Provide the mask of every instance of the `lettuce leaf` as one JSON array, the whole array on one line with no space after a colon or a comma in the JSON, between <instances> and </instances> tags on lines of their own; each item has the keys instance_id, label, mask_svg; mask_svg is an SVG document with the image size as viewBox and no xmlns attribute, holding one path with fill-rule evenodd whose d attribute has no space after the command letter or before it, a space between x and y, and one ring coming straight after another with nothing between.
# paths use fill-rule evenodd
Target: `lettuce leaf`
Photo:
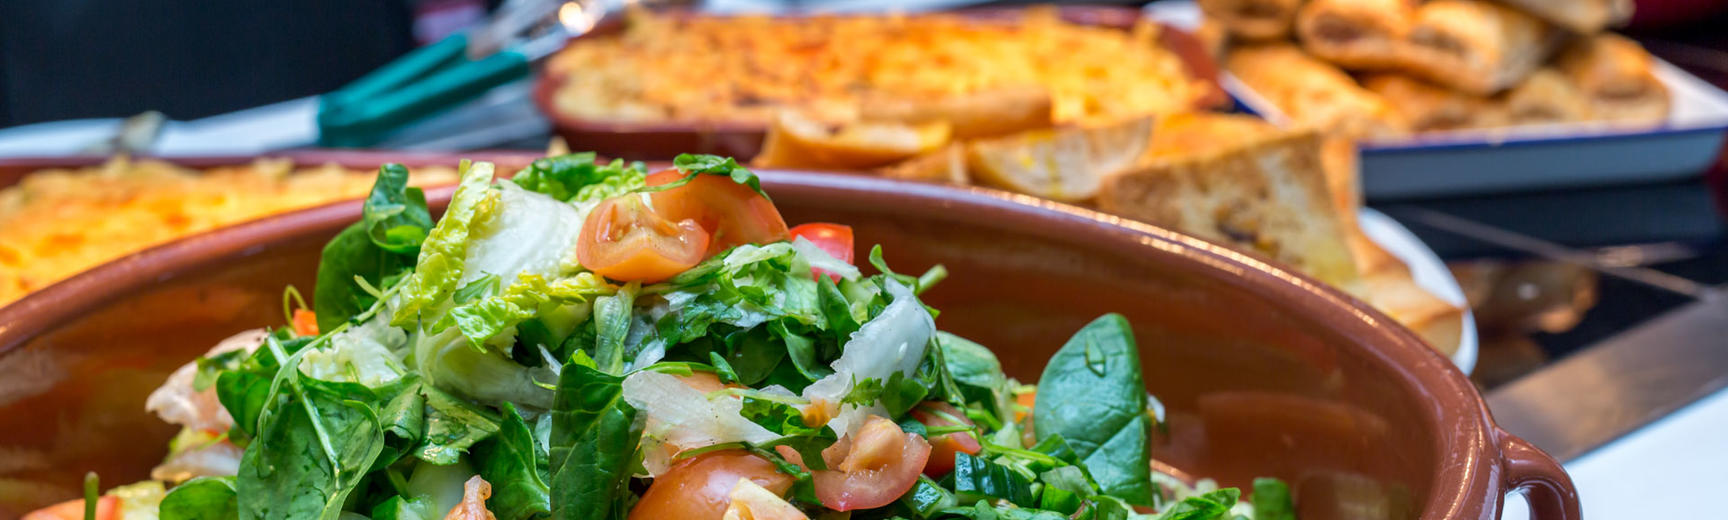
<instances>
[{"instance_id":1,"label":"lettuce leaf","mask_svg":"<svg viewBox=\"0 0 1728 520\"><path fill-rule=\"evenodd\" d=\"M397 326L407 326L422 318L422 314L430 310L450 296L462 279L469 240L474 226L485 222L497 212L500 193L490 188L495 166L487 162L469 164L465 161L461 169L461 182L446 213L432 230L423 244L414 272L402 281L398 293L400 299L390 324Z\"/></svg>"},{"instance_id":2,"label":"lettuce leaf","mask_svg":"<svg viewBox=\"0 0 1728 520\"><path fill-rule=\"evenodd\" d=\"M598 276L584 272L575 276L551 281L540 275L524 273L515 282L498 294L460 304L450 310L454 324L473 345L482 345L508 328L538 316L549 309L568 304L586 302L595 297L611 295L619 289Z\"/></svg>"},{"instance_id":3,"label":"lettuce leaf","mask_svg":"<svg viewBox=\"0 0 1728 520\"><path fill-rule=\"evenodd\" d=\"M595 164L596 154L591 151L537 159L526 168L517 172L513 179L515 184L527 190L545 194L560 201L582 200L597 196L604 192L616 192L599 198L614 196L640 187L646 172L641 164L637 163L626 166L623 161L617 160L605 165Z\"/></svg>"}]
</instances>

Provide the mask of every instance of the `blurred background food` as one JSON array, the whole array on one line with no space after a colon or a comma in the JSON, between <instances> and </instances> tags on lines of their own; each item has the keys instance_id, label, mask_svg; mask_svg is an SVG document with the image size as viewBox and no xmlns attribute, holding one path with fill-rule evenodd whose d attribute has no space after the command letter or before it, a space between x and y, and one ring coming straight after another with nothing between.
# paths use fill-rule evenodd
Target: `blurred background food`
<instances>
[{"instance_id":1,"label":"blurred background food","mask_svg":"<svg viewBox=\"0 0 1728 520\"><path fill-rule=\"evenodd\" d=\"M198 171L158 160L137 160L121 157L90 168L42 170L24 177L18 184L0 189L0 306L96 265L185 236L274 214L362 196L370 189L377 172L348 170L333 166L297 165L285 160L262 159L246 166ZM455 183L455 170L449 167L416 168L412 182L418 186Z\"/></svg>"},{"instance_id":2,"label":"blurred background food","mask_svg":"<svg viewBox=\"0 0 1728 520\"><path fill-rule=\"evenodd\" d=\"M907 98L957 98L977 95L1010 96L1032 90L1031 100L1049 104L1048 118L1060 123L1105 121L1126 116L1184 110L1218 97L1211 81L1190 75L1180 55L1159 45L1160 26L1140 19L1128 27L1108 27L1065 21L1055 8L1036 8L985 15L919 14L786 18L766 16L713 17L629 11L621 34L578 39L550 61L545 72L557 82L552 110L578 120L638 123L726 123L764 126L780 109L797 108L828 118L855 118L881 112L916 119L893 105ZM961 135L975 130L962 124Z\"/></svg>"},{"instance_id":3,"label":"blurred background food","mask_svg":"<svg viewBox=\"0 0 1728 520\"><path fill-rule=\"evenodd\" d=\"M1659 125L1668 118L1671 93L1653 71L1653 58L1636 42L1605 31L1630 19L1629 0L1518 0L1500 3L1484 0L1314 0L1303 2L1200 0L1199 5L1228 38L1223 57L1227 70L1297 123L1324 128L1358 138L1396 138L1414 133L1587 123L1642 127Z\"/></svg>"}]
</instances>

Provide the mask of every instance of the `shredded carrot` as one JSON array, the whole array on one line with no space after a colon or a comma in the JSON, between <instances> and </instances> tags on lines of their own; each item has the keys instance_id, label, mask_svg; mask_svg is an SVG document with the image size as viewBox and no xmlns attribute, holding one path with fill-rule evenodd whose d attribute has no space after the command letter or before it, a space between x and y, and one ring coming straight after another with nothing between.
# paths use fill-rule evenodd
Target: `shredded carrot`
<instances>
[{"instance_id":1,"label":"shredded carrot","mask_svg":"<svg viewBox=\"0 0 1728 520\"><path fill-rule=\"evenodd\" d=\"M319 332L316 315L314 311L302 308L294 310L291 326L296 334L302 336L317 336Z\"/></svg>"}]
</instances>

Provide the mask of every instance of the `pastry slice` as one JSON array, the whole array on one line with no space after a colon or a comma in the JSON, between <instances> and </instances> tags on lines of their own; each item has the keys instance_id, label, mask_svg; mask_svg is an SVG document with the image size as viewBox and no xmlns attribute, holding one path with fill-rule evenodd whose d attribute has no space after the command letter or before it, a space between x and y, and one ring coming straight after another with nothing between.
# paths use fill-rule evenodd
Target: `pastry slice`
<instances>
[{"instance_id":1,"label":"pastry slice","mask_svg":"<svg viewBox=\"0 0 1728 520\"><path fill-rule=\"evenodd\" d=\"M1065 202L1083 202L1097 195L1101 179L1132 167L1140 159L1150 140L1152 122L1150 117L1091 127L1071 127L1036 130L999 138L967 142L967 169L978 182L1007 190Z\"/></svg>"},{"instance_id":2,"label":"pastry slice","mask_svg":"<svg viewBox=\"0 0 1728 520\"><path fill-rule=\"evenodd\" d=\"M1300 125L1323 129L1356 139L1401 136L1408 133L1408 124L1400 113L1382 97L1361 87L1348 75L1333 65L1317 59L1288 44L1272 44L1237 48L1232 51L1226 61L1226 68L1233 76L1274 105L1289 118Z\"/></svg>"},{"instance_id":3,"label":"pastry slice","mask_svg":"<svg viewBox=\"0 0 1728 520\"><path fill-rule=\"evenodd\" d=\"M917 124L944 122L951 128L952 137L958 140L1001 136L1038 128L1047 128L1053 125L1053 100L1049 91L1041 87L1003 88L960 95L925 98L913 96L870 96L863 100L859 109L860 118L866 121Z\"/></svg>"},{"instance_id":4,"label":"pastry slice","mask_svg":"<svg viewBox=\"0 0 1728 520\"><path fill-rule=\"evenodd\" d=\"M1504 95L1502 111L1510 125L1535 125L1579 122L1590 119L1591 113L1587 98L1569 78L1552 68L1545 67L1536 71Z\"/></svg>"},{"instance_id":5,"label":"pastry slice","mask_svg":"<svg viewBox=\"0 0 1728 520\"><path fill-rule=\"evenodd\" d=\"M1505 3L1523 10L1543 19L1579 34L1596 34L1611 26L1619 25L1629 20L1633 12L1633 0L1500 0Z\"/></svg>"},{"instance_id":6,"label":"pastry slice","mask_svg":"<svg viewBox=\"0 0 1728 520\"><path fill-rule=\"evenodd\" d=\"M1289 35L1301 0L1198 0L1199 6L1208 18L1219 21L1226 30L1234 37L1246 40L1284 39Z\"/></svg>"},{"instance_id":7,"label":"pastry slice","mask_svg":"<svg viewBox=\"0 0 1728 520\"><path fill-rule=\"evenodd\" d=\"M1348 68L1384 68L1399 65L1404 58L1404 43L1415 19L1416 2L1412 0L1313 0L1300 9L1296 22L1296 30L1305 49L1314 55Z\"/></svg>"},{"instance_id":8,"label":"pastry slice","mask_svg":"<svg viewBox=\"0 0 1728 520\"><path fill-rule=\"evenodd\" d=\"M1501 123L1496 107L1486 98L1472 95L1436 85L1407 75L1392 73L1381 73L1365 77L1361 82L1365 88L1383 97L1401 113L1415 131L1420 132L1454 130L1497 126Z\"/></svg>"},{"instance_id":9,"label":"pastry slice","mask_svg":"<svg viewBox=\"0 0 1728 520\"><path fill-rule=\"evenodd\" d=\"M1095 202L1102 210L1224 243L1287 264L1325 282L1342 285L1354 285L1357 271L1344 240L1346 233L1323 174L1322 138L1315 130L1278 134L1209 153L1152 160L1145 165L1104 179Z\"/></svg>"},{"instance_id":10,"label":"pastry slice","mask_svg":"<svg viewBox=\"0 0 1728 520\"><path fill-rule=\"evenodd\" d=\"M1416 12L1416 18L1408 36L1409 53L1397 68L1436 83L1476 95L1491 95L1520 82L1546 60L1563 34L1554 27L1524 12L1483 0L1434 0L1422 5Z\"/></svg>"},{"instance_id":11,"label":"pastry slice","mask_svg":"<svg viewBox=\"0 0 1728 520\"><path fill-rule=\"evenodd\" d=\"M1667 119L1671 100L1669 91L1653 72L1654 60L1638 43L1617 35L1602 34L1573 43L1556 61L1557 66L1578 88L1588 100L1593 118L1613 122L1637 124L1656 124Z\"/></svg>"}]
</instances>

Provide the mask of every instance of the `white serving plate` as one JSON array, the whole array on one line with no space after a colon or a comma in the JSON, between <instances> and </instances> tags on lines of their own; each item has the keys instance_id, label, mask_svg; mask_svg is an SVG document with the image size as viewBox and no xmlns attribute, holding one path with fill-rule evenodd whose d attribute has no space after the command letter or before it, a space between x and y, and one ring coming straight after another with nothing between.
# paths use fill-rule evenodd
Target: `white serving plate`
<instances>
[{"instance_id":1,"label":"white serving plate","mask_svg":"<svg viewBox=\"0 0 1728 520\"><path fill-rule=\"evenodd\" d=\"M1362 208L1358 215L1359 225L1368 238L1407 265L1417 285L1441 299L1464 309L1461 325L1460 344L1450 358L1465 375L1471 373L1477 360L1479 348L1477 326L1461 286L1435 252L1397 221L1374 209Z\"/></svg>"},{"instance_id":2,"label":"white serving plate","mask_svg":"<svg viewBox=\"0 0 1728 520\"><path fill-rule=\"evenodd\" d=\"M1518 127L1497 130L1430 133L1406 139L1362 142L1361 170L1364 195L1371 198L1399 198L1477 194L1684 179L1703 173L1717 158L1728 138L1728 93L1658 58L1654 73L1671 91L1672 103L1669 120L1659 127L1627 128L1594 123ZM1251 89L1226 73L1219 81L1242 109L1278 124L1288 124L1288 119ZM1148 5L1147 15L1177 27L1196 28L1202 15L1192 0L1175 0Z\"/></svg>"}]
</instances>

